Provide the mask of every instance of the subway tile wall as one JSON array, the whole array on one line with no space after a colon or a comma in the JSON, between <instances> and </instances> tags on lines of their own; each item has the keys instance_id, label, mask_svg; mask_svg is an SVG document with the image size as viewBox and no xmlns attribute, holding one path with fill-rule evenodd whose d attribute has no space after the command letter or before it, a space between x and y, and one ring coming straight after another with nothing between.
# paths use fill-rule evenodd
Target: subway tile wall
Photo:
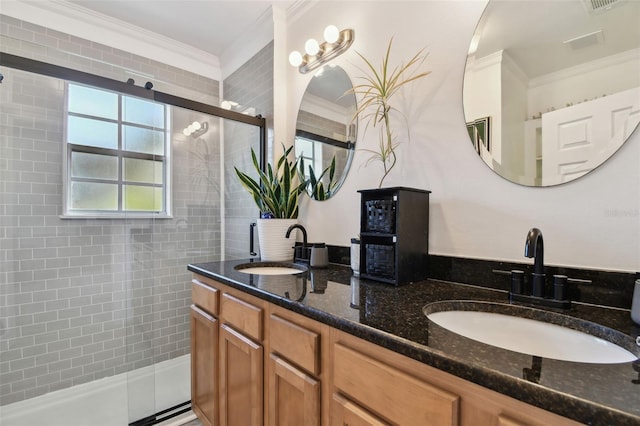
<instances>
[{"instance_id":1,"label":"subway tile wall","mask_svg":"<svg viewBox=\"0 0 640 426\"><path fill-rule=\"evenodd\" d=\"M245 132L256 132L232 123L225 123L224 163L231 165L225 168L225 228L227 234L225 252L227 259L240 259L249 257L249 224L255 221L259 213L251 197L240 184L232 166L257 178L253 171L250 153L251 147L259 154L259 145L250 142L246 143L240 141L254 141ZM223 85L224 99L238 103L241 107L240 112L250 107L254 115L261 114L267 121L268 134L272 135L273 120L273 41L258 52L253 58L224 80ZM267 141L267 145L272 148L274 141ZM256 243L255 250L258 251L257 229L256 234Z\"/></svg>"},{"instance_id":2,"label":"subway tile wall","mask_svg":"<svg viewBox=\"0 0 640 426\"><path fill-rule=\"evenodd\" d=\"M221 257L220 183L209 178L220 175L220 135L215 126L197 141L181 135L182 127L193 119L207 119L182 110L173 112L173 127L177 134L172 144L174 218L167 220L133 219L62 219L62 179L64 83L56 79L4 68L5 79L0 90L0 406L190 353L189 331L190 275L186 269L187 263L217 260ZM141 85L140 75L153 75L154 89L211 104L218 105L219 82L118 50L0 15L0 50L93 73L123 81L132 76ZM247 209L230 197L229 203L239 210ZM227 143L228 153L233 152L234 143ZM235 155L246 155L244 148Z\"/></svg>"},{"instance_id":3,"label":"subway tile wall","mask_svg":"<svg viewBox=\"0 0 640 426\"><path fill-rule=\"evenodd\" d=\"M0 15L0 50L39 61L83 71L124 82L132 78L137 86L143 86L148 81L152 82L155 90L213 105L218 105L219 91L219 82L200 75L149 59L135 55L113 47L103 45L57 31L12 18L5 15Z\"/></svg>"},{"instance_id":4,"label":"subway tile wall","mask_svg":"<svg viewBox=\"0 0 640 426\"><path fill-rule=\"evenodd\" d=\"M296 122L296 128L310 132L322 136L345 142L349 141L354 142L355 138L352 136L355 132L355 124L346 125L309 112L300 110ZM323 144L323 151L324 167L329 167L336 149L328 145ZM336 170L340 171L345 169L347 162L347 157L342 155L336 155ZM318 174L322 171L316 171Z\"/></svg>"}]
</instances>

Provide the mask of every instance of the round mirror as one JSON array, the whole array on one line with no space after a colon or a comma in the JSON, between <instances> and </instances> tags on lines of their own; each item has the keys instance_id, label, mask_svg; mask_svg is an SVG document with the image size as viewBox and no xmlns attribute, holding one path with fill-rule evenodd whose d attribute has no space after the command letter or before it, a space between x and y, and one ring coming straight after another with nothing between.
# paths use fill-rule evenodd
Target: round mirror
<instances>
[{"instance_id":1,"label":"round mirror","mask_svg":"<svg viewBox=\"0 0 640 426\"><path fill-rule=\"evenodd\" d=\"M327 199L337 192L347 175L354 154L357 131L357 126L352 119L356 110L356 94L346 94L353 86L346 72L338 66L325 65L312 78L303 96L297 118L295 142L295 155L300 158L301 169L310 183L306 190L312 199L321 200Z\"/></svg>"},{"instance_id":2,"label":"round mirror","mask_svg":"<svg viewBox=\"0 0 640 426\"><path fill-rule=\"evenodd\" d=\"M530 186L551 186L574 180L599 166L618 150L638 125L640 114L640 0L609 0L605 1L575 0L542 2L538 0L506 1L491 0L484 11L472 40L465 70L463 97L465 119L473 148L487 165L501 176L515 183Z\"/></svg>"}]
</instances>

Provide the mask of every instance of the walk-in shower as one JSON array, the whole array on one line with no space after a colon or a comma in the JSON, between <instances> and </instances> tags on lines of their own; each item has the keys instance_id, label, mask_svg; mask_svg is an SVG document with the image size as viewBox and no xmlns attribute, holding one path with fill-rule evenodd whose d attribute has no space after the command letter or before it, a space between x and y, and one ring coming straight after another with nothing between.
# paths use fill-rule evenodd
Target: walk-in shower
<instances>
[{"instance_id":1,"label":"walk-in shower","mask_svg":"<svg viewBox=\"0 0 640 426\"><path fill-rule=\"evenodd\" d=\"M264 152L265 120L131 84L64 67L0 52L0 67L5 78L0 87L0 377L0 423L4 425L100 425L151 424L157 413L189 401L189 337L190 273L185 269L188 263L213 261L245 255L247 218L258 214L233 177L233 166L245 162L250 148ZM109 148L90 144L69 150L70 117L115 126L116 146ZM113 94L116 114L111 118L70 108L69 88L72 84ZM129 99L158 105L163 118L151 125L127 120L121 106ZM163 149L157 153L124 150L122 140L127 132L155 134ZM68 195L78 181L88 188L89 199L102 198L113 191L116 207L90 207ZM80 172L72 162L73 156L93 159ZM151 205L138 204L141 194L151 194ZM68 55L62 62L90 64ZM149 164L149 178L141 171ZM105 130L94 133L103 140ZM131 173L123 164L129 161Z\"/></svg>"}]
</instances>

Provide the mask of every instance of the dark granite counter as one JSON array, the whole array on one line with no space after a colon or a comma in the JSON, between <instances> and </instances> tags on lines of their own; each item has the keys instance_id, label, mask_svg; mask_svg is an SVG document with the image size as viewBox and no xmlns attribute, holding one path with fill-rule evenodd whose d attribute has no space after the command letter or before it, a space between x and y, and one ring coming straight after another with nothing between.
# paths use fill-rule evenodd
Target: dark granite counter
<instances>
[{"instance_id":1,"label":"dark granite counter","mask_svg":"<svg viewBox=\"0 0 640 426\"><path fill-rule=\"evenodd\" d=\"M465 300L508 303L506 291L435 280L429 280L398 287L352 277L349 267L338 265L294 275L260 276L239 272L233 267L246 261L228 261L188 265L189 270L217 280L247 293L288 309L472 382L530 404L586 424L601 425L640 425L640 361L618 364L586 364L535 357L502 349L459 336L429 321L423 313L423 307L431 303L452 300ZM576 303L564 314L594 322L626 334L630 341L638 335L638 329L630 319L629 310L606 308ZM640 353L638 347L630 349L636 354Z\"/></svg>"}]
</instances>

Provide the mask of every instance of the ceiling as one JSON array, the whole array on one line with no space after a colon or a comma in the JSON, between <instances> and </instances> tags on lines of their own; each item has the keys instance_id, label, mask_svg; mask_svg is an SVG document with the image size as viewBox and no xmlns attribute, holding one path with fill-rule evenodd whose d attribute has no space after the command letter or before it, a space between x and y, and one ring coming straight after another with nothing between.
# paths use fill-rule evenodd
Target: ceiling
<instances>
[{"instance_id":1,"label":"ceiling","mask_svg":"<svg viewBox=\"0 0 640 426\"><path fill-rule=\"evenodd\" d=\"M479 41L476 53L477 59L504 49L530 79L574 66L640 47L640 0L609 0L613 5L592 12L584 0L566 1L550 0L520 0L518 1L493 1L488 5L476 31Z\"/></svg>"},{"instance_id":2,"label":"ceiling","mask_svg":"<svg viewBox=\"0 0 640 426\"><path fill-rule=\"evenodd\" d=\"M585 0L563 1L520 0L516 1L494 1L490 3L478 28L481 33L477 58L503 49L519 64L528 77L532 78L577 64L637 47L640 36L640 0L598 0L615 4L610 10L588 13ZM60 3L69 3L116 20L156 33L221 58L237 39L250 36L263 20L270 19L272 5L289 10L311 0L65 0ZM563 41L589 34L599 30L603 31L593 38L594 43L586 48L574 48ZM491 21L486 21L487 13L491 15Z\"/></svg>"},{"instance_id":3,"label":"ceiling","mask_svg":"<svg viewBox=\"0 0 640 426\"><path fill-rule=\"evenodd\" d=\"M270 14L272 5L279 5L285 8L297 2L293 0L130 0L66 0L67 2L106 16L167 37L219 57L235 40L252 31L264 15Z\"/></svg>"},{"instance_id":4,"label":"ceiling","mask_svg":"<svg viewBox=\"0 0 640 426\"><path fill-rule=\"evenodd\" d=\"M588 13L585 6L589 0L520 0L516 1L491 1L477 29L480 41L475 57L480 58L500 50L506 51L530 79L580 63L638 47L640 38L640 0L598 0L598 2L614 2L612 10ZM232 69L228 59L238 52L236 41L256 40L255 35L266 22L272 24L271 12L273 7L284 10L288 18L318 0L56 0L51 3L69 6L115 24L124 23L176 41L188 47L224 59L224 65ZM601 30L596 36L581 39L574 45L562 42Z\"/></svg>"}]
</instances>

